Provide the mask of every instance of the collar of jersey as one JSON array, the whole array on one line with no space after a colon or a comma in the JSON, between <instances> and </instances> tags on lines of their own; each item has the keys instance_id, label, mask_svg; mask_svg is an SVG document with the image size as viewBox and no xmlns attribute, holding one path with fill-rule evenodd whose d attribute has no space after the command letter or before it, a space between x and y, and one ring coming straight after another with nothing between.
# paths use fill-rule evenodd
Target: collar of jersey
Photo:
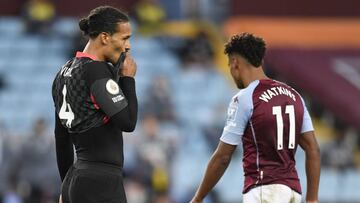
<instances>
[{"instance_id":1,"label":"collar of jersey","mask_svg":"<svg viewBox=\"0 0 360 203\"><path fill-rule=\"evenodd\" d=\"M85 57L89 58L93 60L97 60L98 59L94 56L83 52L78 51L76 54L76 58L80 58Z\"/></svg>"}]
</instances>

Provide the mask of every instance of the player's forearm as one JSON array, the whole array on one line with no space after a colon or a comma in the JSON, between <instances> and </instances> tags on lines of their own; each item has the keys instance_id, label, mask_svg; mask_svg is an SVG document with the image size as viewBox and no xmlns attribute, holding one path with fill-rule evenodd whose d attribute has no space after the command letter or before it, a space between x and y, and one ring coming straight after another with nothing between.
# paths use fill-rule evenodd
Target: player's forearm
<instances>
[{"instance_id":1,"label":"player's forearm","mask_svg":"<svg viewBox=\"0 0 360 203\"><path fill-rule=\"evenodd\" d=\"M135 83L135 79L132 77L122 77L119 79L119 83L123 92L126 97L136 98Z\"/></svg>"},{"instance_id":2,"label":"player's forearm","mask_svg":"<svg viewBox=\"0 0 360 203\"><path fill-rule=\"evenodd\" d=\"M69 168L72 166L74 160L74 156L73 147L70 137L70 136L66 129L62 126L60 121L57 115L55 113L55 132L54 130L55 135L56 155L58 168L61 178L62 182L63 181Z\"/></svg>"},{"instance_id":3,"label":"player's forearm","mask_svg":"<svg viewBox=\"0 0 360 203\"><path fill-rule=\"evenodd\" d=\"M230 162L232 156L228 156L218 155L215 153L212 157L208 164L203 180L199 187L197 191L194 199L200 201L204 199L205 197L216 184L222 176L227 168Z\"/></svg>"},{"instance_id":4,"label":"player's forearm","mask_svg":"<svg viewBox=\"0 0 360 203\"><path fill-rule=\"evenodd\" d=\"M130 132L134 130L136 125L137 119L138 105L135 87L135 82L134 78L130 77L121 77L119 81L120 85L127 100L128 104L128 106L121 112L121 118L119 123L122 127L122 131Z\"/></svg>"},{"instance_id":5,"label":"player's forearm","mask_svg":"<svg viewBox=\"0 0 360 203\"><path fill-rule=\"evenodd\" d=\"M315 203L318 199L318 191L320 175L320 152L318 147L315 148L306 152L306 166L307 184L307 188L306 201L309 202L315 201Z\"/></svg>"},{"instance_id":6,"label":"player's forearm","mask_svg":"<svg viewBox=\"0 0 360 203\"><path fill-rule=\"evenodd\" d=\"M56 153L58 169L60 174L61 180L63 181L69 168L72 166L74 159L73 148L72 143L62 139L56 138Z\"/></svg>"}]
</instances>

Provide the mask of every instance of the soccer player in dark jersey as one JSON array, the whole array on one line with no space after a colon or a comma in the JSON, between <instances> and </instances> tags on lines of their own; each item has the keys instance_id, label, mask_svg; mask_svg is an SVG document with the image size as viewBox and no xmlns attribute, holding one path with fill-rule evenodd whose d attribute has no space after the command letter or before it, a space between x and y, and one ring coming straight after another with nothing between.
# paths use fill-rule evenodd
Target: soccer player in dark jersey
<instances>
[{"instance_id":1,"label":"soccer player in dark jersey","mask_svg":"<svg viewBox=\"0 0 360 203\"><path fill-rule=\"evenodd\" d=\"M262 68L263 59L266 49L264 40L249 33L245 33L233 36L225 46L225 53L228 57L231 74L237 87L241 89L232 99L229 105L227 115L227 121L217 148L208 164L204 178L191 202L194 203L201 202L222 176L228 166L236 146L242 142L243 150L243 165L245 178L243 191L243 203L258 203L262 202L277 203L296 203L301 202L301 190L300 183L295 166L295 152L299 144L306 154L306 166L307 184L306 203L314 203L318 201L318 189L320 173L320 154L318 145L315 137L311 119L301 96L291 87L283 83L271 79L266 76Z\"/></svg>"},{"instance_id":2,"label":"soccer player in dark jersey","mask_svg":"<svg viewBox=\"0 0 360 203\"><path fill-rule=\"evenodd\" d=\"M135 89L136 64L128 52L130 48L131 27L128 16L119 10L109 6L104 6L93 9L88 16L79 21L79 28L90 38L83 52L77 52L76 56L65 64L58 73L53 83L52 93L55 106L55 115L56 123L55 130L57 162L62 182L61 196L63 203L126 203L126 198L123 185L122 171L123 161L123 142L122 131L133 132L137 119L137 99ZM74 164L73 145L75 146L77 160Z\"/></svg>"}]
</instances>

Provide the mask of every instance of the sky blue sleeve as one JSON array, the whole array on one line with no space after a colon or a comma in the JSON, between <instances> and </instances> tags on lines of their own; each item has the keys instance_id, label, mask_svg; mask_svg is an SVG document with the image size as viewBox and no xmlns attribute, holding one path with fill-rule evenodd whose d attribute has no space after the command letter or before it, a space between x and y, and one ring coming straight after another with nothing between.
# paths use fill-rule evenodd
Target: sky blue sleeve
<instances>
[{"instance_id":1,"label":"sky blue sleeve","mask_svg":"<svg viewBox=\"0 0 360 203\"><path fill-rule=\"evenodd\" d=\"M220 140L225 143L233 145L237 145L241 143L241 139L248 124L248 122L252 114L253 107L252 96L253 91L253 87L249 87L240 91L238 94L233 97L228 107L227 116L227 120Z\"/></svg>"},{"instance_id":2,"label":"sky blue sleeve","mask_svg":"<svg viewBox=\"0 0 360 203\"><path fill-rule=\"evenodd\" d=\"M314 131L313 124L312 125L312 120L305 104L304 100L302 98L302 101L304 108L303 122L301 130L301 133L309 132L310 131Z\"/></svg>"}]
</instances>

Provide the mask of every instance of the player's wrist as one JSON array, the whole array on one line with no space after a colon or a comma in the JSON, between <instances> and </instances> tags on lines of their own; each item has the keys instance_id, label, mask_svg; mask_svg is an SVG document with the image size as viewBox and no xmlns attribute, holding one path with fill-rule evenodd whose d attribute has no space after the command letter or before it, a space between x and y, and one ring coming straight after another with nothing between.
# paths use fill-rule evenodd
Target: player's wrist
<instances>
[{"instance_id":1,"label":"player's wrist","mask_svg":"<svg viewBox=\"0 0 360 203\"><path fill-rule=\"evenodd\" d=\"M121 75L120 78L134 78L134 76L132 75Z\"/></svg>"},{"instance_id":2,"label":"player's wrist","mask_svg":"<svg viewBox=\"0 0 360 203\"><path fill-rule=\"evenodd\" d=\"M122 86L124 83L134 83L135 82L135 78L133 77L127 76L123 76L119 78L119 82L121 83Z\"/></svg>"},{"instance_id":3,"label":"player's wrist","mask_svg":"<svg viewBox=\"0 0 360 203\"><path fill-rule=\"evenodd\" d=\"M119 77L135 77L135 74L129 73L119 73Z\"/></svg>"},{"instance_id":4,"label":"player's wrist","mask_svg":"<svg viewBox=\"0 0 360 203\"><path fill-rule=\"evenodd\" d=\"M135 79L132 77L120 77L119 80L119 84L125 95L125 96L129 96L130 94L134 95L135 93Z\"/></svg>"}]
</instances>

